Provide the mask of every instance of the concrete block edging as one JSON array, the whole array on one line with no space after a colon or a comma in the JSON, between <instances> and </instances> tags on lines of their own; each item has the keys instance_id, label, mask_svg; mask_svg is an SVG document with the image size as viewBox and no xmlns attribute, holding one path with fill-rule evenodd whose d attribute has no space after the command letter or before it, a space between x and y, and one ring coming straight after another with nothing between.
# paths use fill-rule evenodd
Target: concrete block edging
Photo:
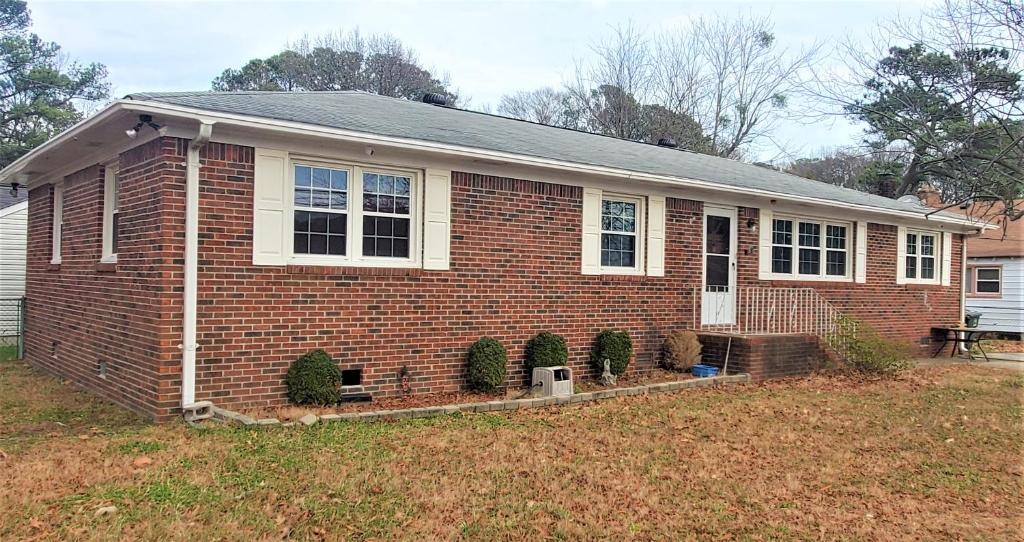
<instances>
[{"instance_id":1,"label":"concrete block edging","mask_svg":"<svg viewBox=\"0 0 1024 542\"><path fill-rule=\"evenodd\" d=\"M600 390L575 394L571 396L515 399L425 407L417 407L406 409L324 414L320 416L309 414L303 417L302 425L311 426L319 423L360 421L365 422L388 420L416 419L461 413L491 412L581 404L627 396L661 393L670 393L682 390L721 385L751 383L750 374L739 374L699 378L631 387ZM213 406L214 419L240 426L271 427L293 426L274 418L255 419L244 414Z\"/></svg>"}]
</instances>

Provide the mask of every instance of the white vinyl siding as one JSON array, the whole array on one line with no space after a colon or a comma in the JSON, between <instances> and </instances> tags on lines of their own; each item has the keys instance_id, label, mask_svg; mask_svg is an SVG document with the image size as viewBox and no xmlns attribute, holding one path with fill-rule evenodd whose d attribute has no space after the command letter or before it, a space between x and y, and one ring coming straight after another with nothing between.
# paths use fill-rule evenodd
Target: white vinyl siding
<instances>
[{"instance_id":1,"label":"white vinyl siding","mask_svg":"<svg viewBox=\"0 0 1024 542\"><path fill-rule=\"evenodd\" d=\"M0 210L0 298L22 297L25 292L26 262L27 230L28 202L24 201Z\"/></svg>"},{"instance_id":2,"label":"white vinyl siding","mask_svg":"<svg viewBox=\"0 0 1024 542\"><path fill-rule=\"evenodd\" d=\"M1024 258L969 258L968 267L974 267L974 270L1000 268L1000 293L996 296L983 297L967 296L966 309L982 313L980 326L989 329L1004 330L1009 332L1024 333Z\"/></svg>"}]
</instances>

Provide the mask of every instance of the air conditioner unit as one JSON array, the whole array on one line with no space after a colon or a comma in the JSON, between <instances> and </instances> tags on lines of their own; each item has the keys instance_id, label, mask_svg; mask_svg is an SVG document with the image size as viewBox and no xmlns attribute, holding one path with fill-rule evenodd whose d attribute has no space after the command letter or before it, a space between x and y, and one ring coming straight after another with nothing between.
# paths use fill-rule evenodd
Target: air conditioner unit
<instances>
[{"instance_id":1,"label":"air conditioner unit","mask_svg":"<svg viewBox=\"0 0 1024 542\"><path fill-rule=\"evenodd\" d=\"M532 380L534 392L537 396L545 397L548 396L571 396L573 393L572 369L562 366L555 367L538 367L533 369Z\"/></svg>"}]
</instances>

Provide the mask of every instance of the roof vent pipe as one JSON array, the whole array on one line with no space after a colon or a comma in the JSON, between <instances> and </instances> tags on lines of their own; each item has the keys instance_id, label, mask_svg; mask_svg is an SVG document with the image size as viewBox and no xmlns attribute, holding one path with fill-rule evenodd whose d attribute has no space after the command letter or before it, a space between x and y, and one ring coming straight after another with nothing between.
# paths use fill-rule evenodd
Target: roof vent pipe
<instances>
[{"instance_id":1,"label":"roof vent pipe","mask_svg":"<svg viewBox=\"0 0 1024 542\"><path fill-rule=\"evenodd\" d=\"M427 104L443 106L447 106L448 102L447 97L441 93L432 92L424 94L422 98L422 102Z\"/></svg>"},{"instance_id":2,"label":"roof vent pipe","mask_svg":"<svg viewBox=\"0 0 1024 542\"><path fill-rule=\"evenodd\" d=\"M656 144L661 147L671 148L675 148L678 146L676 141L673 138L668 137L664 138L660 138Z\"/></svg>"}]
</instances>

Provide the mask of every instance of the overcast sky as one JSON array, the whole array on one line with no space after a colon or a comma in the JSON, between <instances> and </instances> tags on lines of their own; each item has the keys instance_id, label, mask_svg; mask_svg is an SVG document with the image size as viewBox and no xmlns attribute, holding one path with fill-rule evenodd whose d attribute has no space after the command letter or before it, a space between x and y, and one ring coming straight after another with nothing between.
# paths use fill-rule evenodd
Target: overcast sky
<instances>
[{"instance_id":1,"label":"overcast sky","mask_svg":"<svg viewBox=\"0 0 1024 542\"><path fill-rule=\"evenodd\" d=\"M449 74L453 85L476 106L495 105L504 93L543 86L557 86L573 70L574 60L588 55L590 43L608 34L611 27L629 20L652 31L670 28L692 18L710 14L770 14L780 43L794 50L818 40L825 43L870 31L877 23L898 14L916 14L928 0L807 1L621 2L496 2L474 1L424 2L62 2L29 0L36 34L57 42L72 58L106 64L116 98L135 91L208 90L212 79L228 67L238 67L253 58L279 53L285 43L301 37L357 27L365 34L389 31L417 52L423 65ZM789 121L778 129L777 139L796 154L811 154L824 147L847 144L859 138L860 129L845 122L806 125ZM760 157L773 158L775 153L765 150Z\"/></svg>"}]
</instances>

